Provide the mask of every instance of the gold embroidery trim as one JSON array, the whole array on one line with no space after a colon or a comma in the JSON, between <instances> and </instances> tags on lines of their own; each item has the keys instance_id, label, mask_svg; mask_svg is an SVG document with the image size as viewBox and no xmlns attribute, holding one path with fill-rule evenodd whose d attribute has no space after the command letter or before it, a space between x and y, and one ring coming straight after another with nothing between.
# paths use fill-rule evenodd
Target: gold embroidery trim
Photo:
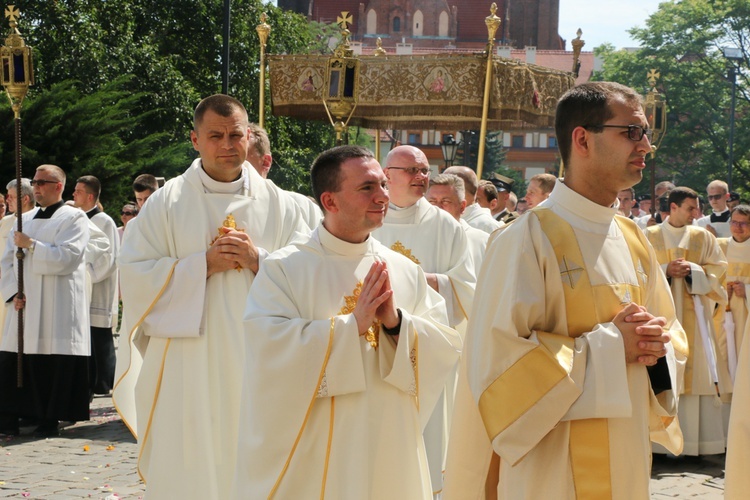
<instances>
[{"instance_id":1,"label":"gold embroidery trim","mask_svg":"<svg viewBox=\"0 0 750 500\"><path fill-rule=\"evenodd\" d=\"M297 447L308 422L314 405L317 399L317 393L325 373L332 349L335 326L335 317L332 317L331 320L329 334L329 340L326 352L314 391L302 424L288 457L274 485L267 498L270 499L275 495L296 451Z\"/></svg>"},{"instance_id":2,"label":"gold embroidery trim","mask_svg":"<svg viewBox=\"0 0 750 500\"><path fill-rule=\"evenodd\" d=\"M127 341L132 345L132 340L138 327L142 324L145 319L155 306L156 304L163 294L172 278L174 271L179 260L175 260L162 287L154 299L145 312L135 325L130 331ZM133 436L137 439L137 429L133 429L124 417L123 413L118 408L114 395L114 391L123 379L126 377L130 370L130 366L132 365L132 353L131 355L131 363L129 363L128 367L115 383L113 387L112 396L113 405L120 416L122 421L130 431Z\"/></svg>"},{"instance_id":3,"label":"gold embroidery trim","mask_svg":"<svg viewBox=\"0 0 750 500\"><path fill-rule=\"evenodd\" d=\"M391 251L392 250L403 255L411 260L416 264L421 264L419 260L413 255L411 250L405 247L400 241L396 241L391 247Z\"/></svg>"}]
</instances>

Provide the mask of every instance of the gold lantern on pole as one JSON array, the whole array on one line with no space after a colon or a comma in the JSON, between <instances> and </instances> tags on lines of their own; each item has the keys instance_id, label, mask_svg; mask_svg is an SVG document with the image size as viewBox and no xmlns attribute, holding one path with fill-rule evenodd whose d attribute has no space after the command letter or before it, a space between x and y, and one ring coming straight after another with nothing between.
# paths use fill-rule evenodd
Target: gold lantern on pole
<instances>
[{"instance_id":1,"label":"gold lantern on pole","mask_svg":"<svg viewBox=\"0 0 750 500\"><path fill-rule=\"evenodd\" d=\"M656 207L655 184L656 169L655 154L662 141L667 128L666 117L666 102L663 97L656 88L656 83L661 74L656 69L652 69L646 74L651 88L646 95L644 101L644 111L650 128L653 132L651 143L652 144L651 157L651 183L650 187L652 203L651 204L651 215L654 216Z\"/></svg>"},{"instance_id":2,"label":"gold lantern on pole","mask_svg":"<svg viewBox=\"0 0 750 500\"><path fill-rule=\"evenodd\" d=\"M6 38L5 43L0 49L0 58L2 62L2 84L6 91L14 113L15 133L16 182L18 206L16 211L17 225L17 231L22 233L22 212L20 208L22 198L21 187L22 170L21 165L21 122L20 113L23 101L27 94L29 86L33 85L33 64L31 47L27 46L18 29L17 19L21 12L11 4L5 9L5 17L9 18L10 32ZM17 384L19 388L23 386L24 319L24 309L19 309L18 316ZM24 250L19 247L16 252L18 272L17 297L23 299L24 295L23 268Z\"/></svg>"},{"instance_id":3,"label":"gold lantern on pole","mask_svg":"<svg viewBox=\"0 0 750 500\"><path fill-rule=\"evenodd\" d=\"M495 37L497 31L501 24L501 18L496 16L497 4L493 2L491 5L491 15L485 18L485 22L488 30L488 39L486 51L487 61L485 79L482 114L480 129L479 147L477 159L477 177L481 179L483 168L487 130L487 125L492 78L493 56Z\"/></svg>"},{"instance_id":4,"label":"gold lantern on pole","mask_svg":"<svg viewBox=\"0 0 750 500\"><path fill-rule=\"evenodd\" d=\"M348 139L348 124L357 106L357 97L359 89L359 60L355 57L348 40L351 33L348 29L348 25L352 23L353 19L349 12L344 11L337 19L337 23L341 29L342 40L336 48L332 57L328 59L323 101L328 117L336 133L336 146L346 143Z\"/></svg>"},{"instance_id":5,"label":"gold lantern on pole","mask_svg":"<svg viewBox=\"0 0 750 500\"><path fill-rule=\"evenodd\" d=\"M265 105L265 69L266 64L265 57L265 52L268 38L272 27L266 23L267 15L265 12L261 14L260 20L260 24L255 27L260 41L260 70L259 93L259 114L258 125L263 128L264 127Z\"/></svg>"}]
</instances>

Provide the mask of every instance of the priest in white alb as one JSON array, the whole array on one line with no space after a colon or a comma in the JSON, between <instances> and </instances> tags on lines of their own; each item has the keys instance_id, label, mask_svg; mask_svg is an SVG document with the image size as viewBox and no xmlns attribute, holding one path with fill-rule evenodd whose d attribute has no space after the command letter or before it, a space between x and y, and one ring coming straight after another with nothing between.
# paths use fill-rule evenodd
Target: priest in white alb
<instances>
[{"instance_id":1,"label":"priest in white alb","mask_svg":"<svg viewBox=\"0 0 750 500\"><path fill-rule=\"evenodd\" d=\"M313 191L324 212L324 219L313 234L267 257L250 291L246 311L247 361L245 369L237 470L232 498L292 498L428 500L433 497L421 430L435 403L450 370L457 360L462 343L456 331L448 327L444 300L428 285L422 269L400 254L386 248L371 236L371 231L381 225L389 206L384 173L370 151L356 146L341 146L319 154L311 169Z\"/></svg>"},{"instance_id":2,"label":"priest in white alb","mask_svg":"<svg viewBox=\"0 0 750 500\"><path fill-rule=\"evenodd\" d=\"M719 363L713 317L715 306L724 308L728 300L722 283L728 266L714 235L692 223L698 213L698 194L690 188L677 187L668 194L669 216L662 224L648 227L645 232L656 253L661 268L669 280L678 318L684 329L688 341L689 355L686 363L684 391L680 398L679 418L684 437L684 454L693 456L725 453L726 437L723 423L721 393L731 391L728 374L722 374L721 369L727 365ZM662 448L655 446L654 451L665 453Z\"/></svg>"},{"instance_id":3,"label":"priest in white alb","mask_svg":"<svg viewBox=\"0 0 750 500\"><path fill-rule=\"evenodd\" d=\"M734 381L727 444L724 496L728 500L740 500L746 498L750 487L750 475L747 468L750 463L750 343L747 339L749 325L748 316L748 302L750 295L750 230L750 205L740 205L732 210L730 224L732 238L718 241L728 258L727 287L731 309L724 314L733 316L734 348L737 360L730 360L731 373ZM723 331L723 344L720 337L720 345L726 347L730 342L731 331Z\"/></svg>"},{"instance_id":4,"label":"priest in white alb","mask_svg":"<svg viewBox=\"0 0 750 500\"><path fill-rule=\"evenodd\" d=\"M247 293L264 255L286 245L297 231L306 229L290 199L265 182L245 160L249 138L248 116L244 107L238 100L221 94L203 99L196 107L191 142L200 155L182 176L170 180L150 197L137 218L130 221L119 259L126 331L120 345L127 344L129 351L118 356L119 369L113 399L127 426L136 431L139 447L138 469L150 498L223 499L229 496L234 469L245 346L242 318Z\"/></svg>"},{"instance_id":5,"label":"priest in white alb","mask_svg":"<svg viewBox=\"0 0 750 500\"><path fill-rule=\"evenodd\" d=\"M638 93L628 87L608 82L592 82L574 87L559 99L555 128L566 172L545 202L504 229L490 242L477 288L477 297L493 298L474 302L467 333L465 352L468 382L492 448L500 457L497 499L648 499L651 461L650 439L658 441L679 454L682 442L675 415L686 353L684 335L676 318L667 282L645 237L631 220L616 215L617 192L640 182L650 148L647 122ZM475 450L464 450L468 455L463 471L476 479L444 499L484 499L485 479L492 454L478 441ZM452 470L446 470L446 488L450 487Z\"/></svg>"},{"instance_id":6,"label":"priest in white alb","mask_svg":"<svg viewBox=\"0 0 750 500\"><path fill-rule=\"evenodd\" d=\"M446 300L449 324L454 327L466 321L471 307L476 279L464 230L451 215L431 205L424 197L428 185L430 168L426 155L416 147L406 145L397 147L390 151L383 166L387 180L390 198L389 208L383 226L373 232L376 239L393 250L405 255L423 268L429 284ZM439 493L442 487L442 473L452 410L452 394L447 394L439 403L425 433L434 492Z\"/></svg>"}]
</instances>

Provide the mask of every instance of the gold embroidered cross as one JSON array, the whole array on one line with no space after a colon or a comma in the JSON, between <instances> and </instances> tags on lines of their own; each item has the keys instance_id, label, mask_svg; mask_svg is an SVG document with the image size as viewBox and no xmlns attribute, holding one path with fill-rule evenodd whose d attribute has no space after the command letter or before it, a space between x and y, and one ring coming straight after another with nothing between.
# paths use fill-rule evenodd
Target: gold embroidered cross
<instances>
[{"instance_id":1,"label":"gold embroidered cross","mask_svg":"<svg viewBox=\"0 0 750 500\"><path fill-rule=\"evenodd\" d=\"M351 296L344 296L344 305L339 312L339 315L349 314L353 312L357 304L363 285L361 281L356 284ZM365 333L360 335L365 337L365 340L368 341L373 348L377 349L379 342L380 322L375 320Z\"/></svg>"},{"instance_id":2,"label":"gold embroidered cross","mask_svg":"<svg viewBox=\"0 0 750 500\"><path fill-rule=\"evenodd\" d=\"M639 259L638 266L638 267L636 271L640 279L642 284L646 283L648 279L648 276L645 271L641 261Z\"/></svg>"},{"instance_id":3,"label":"gold embroidered cross","mask_svg":"<svg viewBox=\"0 0 750 500\"><path fill-rule=\"evenodd\" d=\"M571 288L574 288L580 276L584 269L574 263L568 263L567 258L563 256L560 263L560 267L561 277L563 280L563 282L567 282Z\"/></svg>"}]
</instances>

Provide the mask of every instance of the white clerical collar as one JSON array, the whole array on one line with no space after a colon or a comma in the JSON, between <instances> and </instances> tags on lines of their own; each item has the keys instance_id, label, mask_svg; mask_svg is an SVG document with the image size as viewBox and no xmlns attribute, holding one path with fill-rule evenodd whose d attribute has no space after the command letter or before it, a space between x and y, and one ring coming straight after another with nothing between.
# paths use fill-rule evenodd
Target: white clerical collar
<instances>
[{"instance_id":1,"label":"white clerical collar","mask_svg":"<svg viewBox=\"0 0 750 500\"><path fill-rule=\"evenodd\" d=\"M677 234L683 233L686 229L687 228L687 224L680 227L679 228L672 225L669 221L669 217L663 221L662 226L667 229L664 229L672 233Z\"/></svg>"},{"instance_id":2,"label":"white clerical collar","mask_svg":"<svg viewBox=\"0 0 750 500\"><path fill-rule=\"evenodd\" d=\"M212 179L204 170L201 165L197 170L202 184L207 193L224 194L247 194L249 191L249 178L246 165L242 165L241 175L237 180L229 182L222 182Z\"/></svg>"},{"instance_id":3,"label":"white clerical collar","mask_svg":"<svg viewBox=\"0 0 750 500\"><path fill-rule=\"evenodd\" d=\"M351 243L340 239L332 234L325 228L323 222L317 226L313 233L313 238L317 239L325 249L339 255L350 256L364 255L367 251L372 241L371 235L364 242L358 243Z\"/></svg>"},{"instance_id":4,"label":"white clerical collar","mask_svg":"<svg viewBox=\"0 0 750 500\"><path fill-rule=\"evenodd\" d=\"M609 207L605 207L596 203L581 195L571 189L558 179L548 199L542 202L539 206L556 205L571 213L572 215L591 222L601 224L607 224L611 223L617 213L617 208L613 206Z\"/></svg>"}]
</instances>

